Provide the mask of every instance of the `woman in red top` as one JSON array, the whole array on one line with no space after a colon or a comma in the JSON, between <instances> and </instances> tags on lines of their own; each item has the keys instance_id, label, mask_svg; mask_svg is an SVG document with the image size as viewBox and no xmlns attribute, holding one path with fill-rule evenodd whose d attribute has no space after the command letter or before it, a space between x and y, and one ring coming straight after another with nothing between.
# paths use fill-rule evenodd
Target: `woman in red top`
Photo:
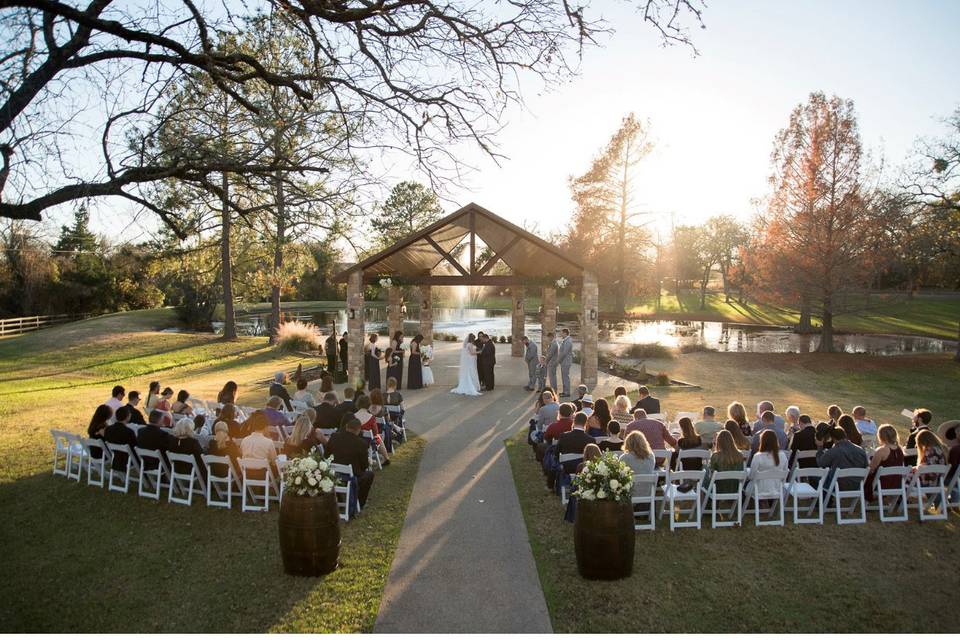
<instances>
[{"instance_id":1,"label":"woman in red top","mask_svg":"<svg viewBox=\"0 0 960 640\"><path fill-rule=\"evenodd\" d=\"M894 427L888 424L884 424L879 427L877 435L881 445L874 453L869 466L869 472L864 484L865 496L868 501L872 501L876 499L874 492L876 471L881 467L893 467L904 466L904 454L898 440L898 435ZM895 489L900 481L895 477L883 477L880 485L884 489Z\"/></svg>"},{"instance_id":2,"label":"woman in red top","mask_svg":"<svg viewBox=\"0 0 960 640\"><path fill-rule=\"evenodd\" d=\"M384 461L384 465L389 464L389 459L386 448L383 443L376 417L369 411L371 406L370 396L362 396L356 401L357 409L355 416L361 423L361 431L367 431L371 432L378 451Z\"/></svg>"}]
</instances>

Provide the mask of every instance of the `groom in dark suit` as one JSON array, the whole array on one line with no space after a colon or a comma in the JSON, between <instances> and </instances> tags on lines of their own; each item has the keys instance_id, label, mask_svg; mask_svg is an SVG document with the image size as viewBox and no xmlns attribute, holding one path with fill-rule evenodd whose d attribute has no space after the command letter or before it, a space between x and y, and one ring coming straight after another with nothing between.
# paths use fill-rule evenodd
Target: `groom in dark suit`
<instances>
[{"instance_id":1,"label":"groom in dark suit","mask_svg":"<svg viewBox=\"0 0 960 640\"><path fill-rule=\"evenodd\" d=\"M479 376L482 388L486 390L494 390L494 368L496 361L495 348L495 344L487 334L481 334L480 338L481 346L479 350L477 359Z\"/></svg>"}]
</instances>

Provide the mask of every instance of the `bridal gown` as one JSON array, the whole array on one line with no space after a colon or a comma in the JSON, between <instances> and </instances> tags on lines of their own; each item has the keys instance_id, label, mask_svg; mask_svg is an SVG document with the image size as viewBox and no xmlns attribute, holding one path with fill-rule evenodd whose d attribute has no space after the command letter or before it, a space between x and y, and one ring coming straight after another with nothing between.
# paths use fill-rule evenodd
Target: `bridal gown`
<instances>
[{"instance_id":1,"label":"bridal gown","mask_svg":"<svg viewBox=\"0 0 960 640\"><path fill-rule=\"evenodd\" d=\"M480 386L476 360L477 359L475 345L466 342L462 347L460 359L458 386L450 391L451 393L470 396L481 396Z\"/></svg>"}]
</instances>

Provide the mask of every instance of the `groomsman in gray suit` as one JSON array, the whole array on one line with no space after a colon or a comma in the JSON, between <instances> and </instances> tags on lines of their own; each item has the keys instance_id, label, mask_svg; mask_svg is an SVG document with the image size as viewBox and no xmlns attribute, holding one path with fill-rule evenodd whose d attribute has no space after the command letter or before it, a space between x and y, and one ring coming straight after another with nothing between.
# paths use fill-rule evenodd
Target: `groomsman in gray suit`
<instances>
[{"instance_id":1,"label":"groomsman in gray suit","mask_svg":"<svg viewBox=\"0 0 960 640\"><path fill-rule=\"evenodd\" d=\"M547 335L549 342L546 351L546 364L550 386L555 392L558 390L557 381L557 372L559 349L559 344L553 332L549 332Z\"/></svg>"},{"instance_id":2,"label":"groomsman in gray suit","mask_svg":"<svg viewBox=\"0 0 960 640\"><path fill-rule=\"evenodd\" d=\"M568 329L564 328L562 332L563 337L559 345L558 357L560 366L563 386L563 391L559 397L569 397L571 384L570 379L570 370L573 360L573 343Z\"/></svg>"},{"instance_id":3,"label":"groomsman in gray suit","mask_svg":"<svg viewBox=\"0 0 960 640\"><path fill-rule=\"evenodd\" d=\"M524 359L528 367L529 381L524 390L533 391L536 383L536 372L539 359L539 354L537 345L531 341L527 336L523 336L522 341L525 346L525 350Z\"/></svg>"}]
</instances>

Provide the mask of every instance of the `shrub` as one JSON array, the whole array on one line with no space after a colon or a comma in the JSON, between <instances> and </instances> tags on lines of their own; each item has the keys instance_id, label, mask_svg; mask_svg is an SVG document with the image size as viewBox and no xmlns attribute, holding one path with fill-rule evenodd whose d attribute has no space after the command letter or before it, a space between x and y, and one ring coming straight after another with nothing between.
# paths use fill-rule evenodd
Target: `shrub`
<instances>
[{"instance_id":1,"label":"shrub","mask_svg":"<svg viewBox=\"0 0 960 640\"><path fill-rule=\"evenodd\" d=\"M680 347L680 353L685 354L700 352L714 352L718 351L714 348L708 347L700 343L694 343L692 344L685 344Z\"/></svg>"},{"instance_id":2,"label":"shrub","mask_svg":"<svg viewBox=\"0 0 960 640\"><path fill-rule=\"evenodd\" d=\"M443 332L435 332L433 335L433 341L451 342L455 342L459 340L457 336L449 333Z\"/></svg>"},{"instance_id":3,"label":"shrub","mask_svg":"<svg viewBox=\"0 0 960 640\"><path fill-rule=\"evenodd\" d=\"M670 379L669 374L661 372L656 375L656 385L661 386L670 386Z\"/></svg>"},{"instance_id":4,"label":"shrub","mask_svg":"<svg viewBox=\"0 0 960 640\"><path fill-rule=\"evenodd\" d=\"M320 347L320 336L317 327L313 324L295 320L280 324L278 328L276 345L279 350L284 352L307 351L317 351Z\"/></svg>"},{"instance_id":5,"label":"shrub","mask_svg":"<svg viewBox=\"0 0 960 640\"><path fill-rule=\"evenodd\" d=\"M643 344L634 344L629 346L624 350L622 355L625 357L643 359L659 358L664 359L669 359L674 357L673 351L668 347L655 343L647 343Z\"/></svg>"}]
</instances>

